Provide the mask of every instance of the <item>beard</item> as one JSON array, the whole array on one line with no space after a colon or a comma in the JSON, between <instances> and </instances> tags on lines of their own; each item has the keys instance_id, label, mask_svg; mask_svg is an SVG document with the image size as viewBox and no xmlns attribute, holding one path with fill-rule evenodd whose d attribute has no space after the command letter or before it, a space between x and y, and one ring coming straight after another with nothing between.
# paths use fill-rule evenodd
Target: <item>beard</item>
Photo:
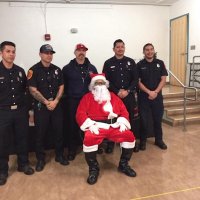
<instances>
[{"instance_id":1,"label":"beard","mask_svg":"<svg viewBox=\"0 0 200 200\"><path fill-rule=\"evenodd\" d=\"M106 101L110 101L111 97L110 98L110 93L106 86L107 85L97 85L96 87L95 85L92 91L93 97L94 95L94 100L98 102L100 104Z\"/></svg>"}]
</instances>

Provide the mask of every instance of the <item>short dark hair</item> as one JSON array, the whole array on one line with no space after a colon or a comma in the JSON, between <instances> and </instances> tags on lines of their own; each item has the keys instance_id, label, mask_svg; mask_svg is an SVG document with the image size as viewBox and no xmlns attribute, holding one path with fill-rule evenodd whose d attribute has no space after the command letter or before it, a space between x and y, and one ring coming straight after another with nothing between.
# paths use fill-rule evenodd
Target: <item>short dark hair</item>
<instances>
[{"instance_id":1,"label":"short dark hair","mask_svg":"<svg viewBox=\"0 0 200 200\"><path fill-rule=\"evenodd\" d=\"M113 47L114 49L117 43L121 43L125 44L122 39L118 39L114 41L116 42L113 43Z\"/></svg>"},{"instance_id":2,"label":"short dark hair","mask_svg":"<svg viewBox=\"0 0 200 200\"><path fill-rule=\"evenodd\" d=\"M145 49L147 46L152 46L154 50L154 47L152 43L146 43L143 47L143 53Z\"/></svg>"},{"instance_id":3,"label":"short dark hair","mask_svg":"<svg viewBox=\"0 0 200 200\"><path fill-rule=\"evenodd\" d=\"M13 42L7 41L5 41L1 43L0 46L0 51L4 51L2 50L4 49L6 45L16 47L16 46Z\"/></svg>"}]
</instances>

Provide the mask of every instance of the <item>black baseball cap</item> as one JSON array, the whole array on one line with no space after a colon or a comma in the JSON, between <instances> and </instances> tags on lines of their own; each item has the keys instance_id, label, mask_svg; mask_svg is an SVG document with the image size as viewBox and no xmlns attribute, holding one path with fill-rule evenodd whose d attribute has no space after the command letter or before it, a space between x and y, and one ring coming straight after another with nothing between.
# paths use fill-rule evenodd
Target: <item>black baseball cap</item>
<instances>
[{"instance_id":1,"label":"black baseball cap","mask_svg":"<svg viewBox=\"0 0 200 200\"><path fill-rule=\"evenodd\" d=\"M53 49L51 45L47 44L43 45L40 47L40 53L51 52L54 54L55 53L56 53Z\"/></svg>"}]
</instances>

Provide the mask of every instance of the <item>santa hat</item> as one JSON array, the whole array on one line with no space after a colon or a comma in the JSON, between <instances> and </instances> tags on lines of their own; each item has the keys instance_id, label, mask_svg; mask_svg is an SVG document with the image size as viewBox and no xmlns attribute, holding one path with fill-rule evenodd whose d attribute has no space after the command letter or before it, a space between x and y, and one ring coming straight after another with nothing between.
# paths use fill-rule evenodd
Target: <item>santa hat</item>
<instances>
[{"instance_id":1,"label":"santa hat","mask_svg":"<svg viewBox=\"0 0 200 200\"><path fill-rule=\"evenodd\" d=\"M107 82L106 78L104 73L100 74L90 74L91 79L91 83L89 84L94 85L94 83L98 80L104 80L102 81Z\"/></svg>"}]
</instances>

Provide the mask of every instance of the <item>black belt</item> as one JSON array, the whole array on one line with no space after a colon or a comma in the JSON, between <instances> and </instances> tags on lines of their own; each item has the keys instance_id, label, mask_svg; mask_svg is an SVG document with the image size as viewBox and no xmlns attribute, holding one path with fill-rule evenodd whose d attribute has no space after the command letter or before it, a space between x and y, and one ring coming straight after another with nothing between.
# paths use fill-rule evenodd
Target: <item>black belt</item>
<instances>
[{"instance_id":1,"label":"black belt","mask_svg":"<svg viewBox=\"0 0 200 200\"><path fill-rule=\"evenodd\" d=\"M99 120L96 120L94 121L101 122L109 124L112 124L116 122L117 120L117 118L114 118L112 119Z\"/></svg>"},{"instance_id":2,"label":"black belt","mask_svg":"<svg viewBox=\"0 0 200 200\"><path fill-rule=\"evenodd\" d=\"M21 105L13 105L9 106L0 106L0 110L16 110L22 107Z\"/></svg>"}]
</instances>

